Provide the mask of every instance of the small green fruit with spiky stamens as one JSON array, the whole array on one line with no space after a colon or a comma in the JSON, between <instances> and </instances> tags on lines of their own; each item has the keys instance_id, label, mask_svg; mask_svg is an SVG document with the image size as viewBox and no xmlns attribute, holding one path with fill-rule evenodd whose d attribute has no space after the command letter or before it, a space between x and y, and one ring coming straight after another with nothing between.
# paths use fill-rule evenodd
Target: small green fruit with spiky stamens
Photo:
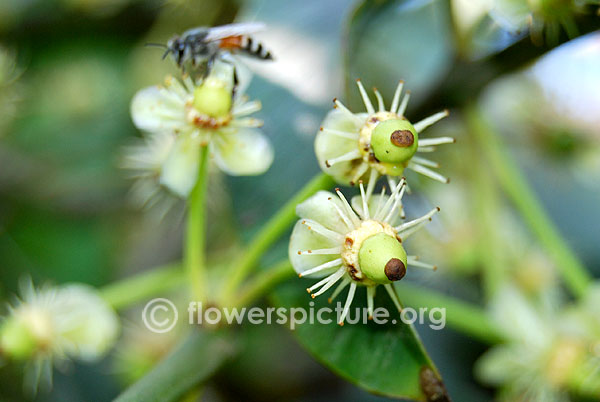
<instances>
[{"instance_id":1,"label":"small green fruit with spiky stamens","mask_svg":"<svg viewBox=\"0 0 600 402\"><path fill-rule=\"evenodd\" d=\"M373 131L371 139L371 145L375 156L380 162L400 164L408 162L416 152L418 147L418 134L413 125L408 120L394 119L379 122Z\"/></svg>"},{"instance_id":2,"label":"small green fruit with spiky stamens","mask_svg":"<svg viewBox=\"0 0 600 402\"><path fill-rule=\"evenodd\" d=\"M359 261L360 269L367 278L379 284L387 284L402 279L406 273L407 259L407 254L397 238L384 233L378 233L367 238L362 244L359 253Z\"/></svg>"}]
</instances>

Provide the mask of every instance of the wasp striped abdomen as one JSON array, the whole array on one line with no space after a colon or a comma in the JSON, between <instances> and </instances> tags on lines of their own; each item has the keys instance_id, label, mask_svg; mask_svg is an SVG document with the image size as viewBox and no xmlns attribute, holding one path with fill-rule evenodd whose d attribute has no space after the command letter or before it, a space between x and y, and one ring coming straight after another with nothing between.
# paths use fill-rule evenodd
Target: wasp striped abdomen
<instances>
[{"instance_id":1,"label":"wasp striped abdomen","mask_svg":"<svg viewBox=\"0 0 600 402\"><path fill-rule=\"evenodd\" d=\"M255 40L248 36L241 35L239 36L233 36L221 39L219 46L219 48L232 51L236 51L244 53L250 56L265 60L273 60L272 54L258 41Z\"/></svg>"}]
</instances>

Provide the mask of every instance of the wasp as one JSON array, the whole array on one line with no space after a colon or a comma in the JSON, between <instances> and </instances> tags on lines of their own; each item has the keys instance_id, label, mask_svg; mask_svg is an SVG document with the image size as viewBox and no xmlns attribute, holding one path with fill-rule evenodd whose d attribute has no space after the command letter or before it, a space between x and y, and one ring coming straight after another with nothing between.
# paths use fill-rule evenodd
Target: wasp
<instances>
[{"instance_id":1,"label":"wasp","mask_svg":"<svg viewBox=\"0 0 600 402\"><path fill-rule=\"evenodd\" d=\"M249 35L264 30L265 25L257 22L248 22L246 23L236 23L214 27L199 27L188 30L182 34L173 37L165 44L150 43L149 46L158 46L166 48L163 58L164 60L170 53L177 65L183 69L186 63L191 62L193 68L206 62L204 76L208 75L215 61L219 58L227 62L232 62L226 58L226 54L240 54L263 60L273 60L272 54L259 42L254 39Z\"/></svg>"}]
</instances>

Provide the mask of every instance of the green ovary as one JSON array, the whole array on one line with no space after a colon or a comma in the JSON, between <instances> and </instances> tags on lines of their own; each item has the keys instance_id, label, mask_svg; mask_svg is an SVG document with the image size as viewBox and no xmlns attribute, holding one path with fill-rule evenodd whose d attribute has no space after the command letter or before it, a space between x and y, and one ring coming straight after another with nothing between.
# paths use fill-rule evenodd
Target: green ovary
<instances>
[{"instance_id":1,"label":"green ovary","mask_svg":"<svg viewBox=\"0 0 600 402\"><path fill-rule=\"evenodd\" d=\"M408 162L416 152L418 147L418 134L412 124L406 120L396 119L391 119L378 123L373 132L371 138L371 147L375 156L382 164L387 165L398 170L400 175ZM393 174L391 172L386 174Z\"/></svg>"},{"instance_id":2,"label":"green ovary","mask_svg":"<svg viewBox=\"0 0 600 402\"><path fill-rule=\"evenodd\" d=\"M406 273L407 255L403 247L397 238L385 233L377 233L365 239L360 248L358 257L359 261L360 269L367 278L378 284L387 284L400 279Z\"/></svg>"},{"instance_id":3,"label":"green ovary","mask_svg":"<svg viewBox=\"0 0 600 402\"><path fill-rule=\"evenodd\" d=\"M195 109L201 114L216 118L225 117L229 114L232 104L232 93L225 83L220 80L212 78L208 78L203 84L195 89L193 103Z\"/></svg>"}]
</instances>

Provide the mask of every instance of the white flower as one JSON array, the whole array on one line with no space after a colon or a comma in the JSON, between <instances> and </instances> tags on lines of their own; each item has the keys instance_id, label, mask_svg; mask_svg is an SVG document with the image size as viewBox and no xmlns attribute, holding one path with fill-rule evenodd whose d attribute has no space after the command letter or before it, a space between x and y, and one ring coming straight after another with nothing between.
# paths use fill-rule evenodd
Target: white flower
<instances>
[{"instance_id":1,"label":"white flower","mask_svg":"<svg viewBox=\"0 0 600 402\"><path fill-rule=\"evenodd\" d=\"M401 242L423 226L440 208L435 208L422 217L399 225L399 213L398 207L406 188L403 178L389 197L382 193L367 200L363 184L360 182L361 196L353 197L350 205L340 191L336 189L337 196L329 192L321 191L297 206L296 212L301 218L294 227L289 246L289 255L292 265L300 277L325 277L307 290L313 298L323 293L341 280L329 301L336 297L347 285L351 285L339 323L342 326L351 304L358 284L366 286L369 315L373 315L373 301L376 286L382 283L399 310L401 308L391 284L405 275L407 265L431 269L436 267L419 261L416 256L407 256Z\"/></svg>"},{"instance_id":2,"label":"white flower","mask_svg":"<svg viewBox=\"0 0 600 402\"><path fill-rule=\"evenodd\" d=\"M137 205L148 209L156 207L158 217L162 218L176 202L177 198L170 192L170 190L161 184L161 178L163 174L163 167L172 150L176 137L165 131L158 131L160 132L150 133L138 144L130 146L125 149L121 167L130 171L130 177L135 180L131 190L133 202Z\"/></svg>"},{"instance_id":3,"label":"white flower","mask_svg":"<svg viewBox=\"0 0 600 402\"><path fill-rule=\"evenodd\" d=\"M261 109L260 101L249 102L243 97L236 96L232 101L234 67L228 63L217 62L207 78L196 83L188 76L184 76L181 82L169 76L166 80L164 87L149 87L138 92L132 101L131 112L134 123L139 129L152 133L167 132L174 138L170 151L161 166L160 183L181 197L186 197L196 182L201 147L208 146L211 154L219 168L230 175L254 175L264 173L273 161L273 150L268 140L258 128L263 122L246 116Z\"/></svg>"},{"instance_id":4,"label":"white flower","mask_svg":"<svg viewBox=\"0 0 600 402\"><path fill-rule=\"evenodd\" d=\"M548 307L559 303L539 303L535 305L513 286L507 285L499 290L491 304L491 314L507 342L492 348L481 357L476 366L476 374L484 382L498 386L502 389L500 400L505 401L536 402L569 401L569 391L591 392L588 384L600 384L600 358L592 353L589 340L573 329L564 313ZM600 387L595 386L596 397L600 392Z\"/></svg>"},{"instance_id":5,"label":"white flower","mask_svg":"<svg viewBox=\"0 0 600 402\"><path fill-rule=\"evenodd\" d=\"M26 375L26 385L34 389L40 381L51 382L51 367L53 363L60 364L69 358L91 362L100 359L112 346L116 340L120 327L117 315L105 302L94 288L81 284L71 284L55 288L47 287L36 290L30 282L22 291L22 298L17 305L10 309L10 314L4 321L0 330L0 349L3 355L18 360L29 360L29 369Z\"/></svg>"},{"instance_id":6,"label":"white flower","mask_svg":"<svg viewBox=\"0 0 600 402\"><path fill-rule=\"evenodd\" d=\"M379 176L401 177L407 168L436 180L446 183L448 179L429 168L439 167L437 163L415 155L416 152L433 152L436 145L456 142L453 138L447 137L420 140L419 135L428 127L448 115L448 111L442 111L424 119L413 125L404 117L410 94L406 93L400 103L403 84L401 80L396 90L390 110L386 110L381 94L374 90L378 103L378 111L375 110L361 82L356 81L368 113L352 113L338 100L334 99L335 107L326 117L315 140L315 150L322 170L341 184L353 184L361 180L368 182L367 195L369 197Z\"/></svg>"}]
</instances>

